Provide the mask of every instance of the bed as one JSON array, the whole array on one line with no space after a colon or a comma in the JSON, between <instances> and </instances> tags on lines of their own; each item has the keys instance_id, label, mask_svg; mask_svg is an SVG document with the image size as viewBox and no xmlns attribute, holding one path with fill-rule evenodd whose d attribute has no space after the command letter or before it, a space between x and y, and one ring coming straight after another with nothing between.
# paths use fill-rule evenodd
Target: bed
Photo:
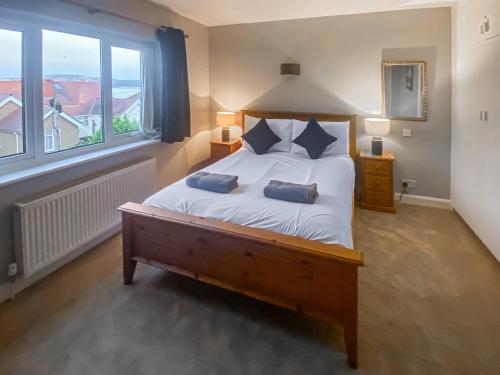
<instances>
[{"instance_id":1,"label":"bed","mask_svg":"<svg viewBox=\"0 0 500 375\"><path fill-rule=\"evenodd\" d=\"M319 121L349 121L349 156L326 156L314 161L304 155L285 152L273 152L259 156L245 148L204 169L209 172L239 175L240 186L229 194L219 194L188 188L183 179L163 189L146 200L143 204L129 203L122 206L124 284L131 284L137 262L160 267L214 285L311 316L343 325L346 350L351 367L357 368L357 268L363 265L363 254L353 249L352 230L354 171L356 116L350 115L256 111L243 111L243 130L247 116L256 118L308 120L312 115ZM265 198L261 192L270 178L298 183L318 182L319 198L313 205L291 203Z\"/></svg>"}]
</instances>

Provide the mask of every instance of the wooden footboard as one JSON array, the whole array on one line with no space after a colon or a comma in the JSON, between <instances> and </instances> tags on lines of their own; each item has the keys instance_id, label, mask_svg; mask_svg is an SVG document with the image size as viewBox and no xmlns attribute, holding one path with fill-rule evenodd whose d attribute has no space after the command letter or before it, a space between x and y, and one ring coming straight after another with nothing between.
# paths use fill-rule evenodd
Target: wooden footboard
<instances>
[{"instance_id":1,"label":"wooden footboard","mask_svg":"<svg viewBox=\"0 0 500 375\"><path fill-rule=\"evenodd\" d=\"M363 265L362 253L336 245L330 245L263 230L220 221L187 215L133 203L128 203L120 207L123 217L124 284L131 284L137 262L153 265L261 300L315 317L343 324L346 349L351 367L357 368L357 268Z\"/></svg>"}]
</instances>

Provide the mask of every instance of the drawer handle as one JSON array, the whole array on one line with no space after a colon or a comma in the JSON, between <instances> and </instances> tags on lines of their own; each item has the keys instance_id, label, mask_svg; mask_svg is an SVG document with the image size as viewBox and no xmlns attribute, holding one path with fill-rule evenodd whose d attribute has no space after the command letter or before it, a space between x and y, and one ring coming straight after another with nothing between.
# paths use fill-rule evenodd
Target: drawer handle
<instances>
[{"instance_id":1,"label":"drawer handle","mask_svg":"<svg viewBox=\"0 0 500 375\"><path fill-rule=\"evenodd\" d=\"M377 185L380 185L380 181L377 181L376 180L375 185L379 186Z\"/></svg>"}]
</instances>

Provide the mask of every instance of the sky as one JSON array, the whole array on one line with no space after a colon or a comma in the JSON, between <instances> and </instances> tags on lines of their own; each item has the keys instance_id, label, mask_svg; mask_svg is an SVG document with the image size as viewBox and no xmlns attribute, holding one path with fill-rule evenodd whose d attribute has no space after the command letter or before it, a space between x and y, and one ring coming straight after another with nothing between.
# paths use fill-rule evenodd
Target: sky
<instances>
[{"instance_id":1,"label":"sky","mask_svg":"<svg viewBox=\"0 0 500 375\"><path fill-rule=\"evenodd\" d=\"M44 30L42 35L43 49L43 76L58 74L71 74L97 78L100 77L100 40L76 35ZM22 33L8 30L0 29L0 79L21 77L22 43ZM121 48L112 47L112 64L113 78L123 80L140 80L140 52Z\"/></svg>"},{"instance_id":2,"label":"sky","mask_svg":"<svg viewBox=\"0 0 500 375\"><path fill-rule=\"evenodd\" d=\"M21 76L22 44L22 33L13 31L9 31L0 29L0 79L7 78L17 78Z\"/></svg>"},{"instance_id":3,"label":"sky","mask_svg":"<svg viewBox=\"0 0 500 375\"><path fill-rule=\"evenodd\" d=\"M112 70L113 78L123 80L129 79L140 80L140 53L139 51L115 47L111 47L112 61Z\"/></svg>"}]
</instances>

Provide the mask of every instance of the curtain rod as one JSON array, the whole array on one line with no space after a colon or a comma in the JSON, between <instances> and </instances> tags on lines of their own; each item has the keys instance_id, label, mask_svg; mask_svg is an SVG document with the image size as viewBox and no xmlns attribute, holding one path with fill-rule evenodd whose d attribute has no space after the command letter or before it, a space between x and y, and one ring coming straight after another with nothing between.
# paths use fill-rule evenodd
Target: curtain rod
<instances>
[{"instance_id":1,"label":"curtain rod","mask_svg":"<svg viewBox=\"0 0 500 375\"><path fill-rule=\"evenodd\" d=\"M115 13L84 4L74 0L60 0L60 1L78 6L84 8L91 14L96 14L100 13L123 19L129 21L138 23L152 27L156 29L160 29L166 26L160 26L156 25L140 20ZM184 38L189 38L189 34L184 34Z\"/></svg>"}]
</instances>

